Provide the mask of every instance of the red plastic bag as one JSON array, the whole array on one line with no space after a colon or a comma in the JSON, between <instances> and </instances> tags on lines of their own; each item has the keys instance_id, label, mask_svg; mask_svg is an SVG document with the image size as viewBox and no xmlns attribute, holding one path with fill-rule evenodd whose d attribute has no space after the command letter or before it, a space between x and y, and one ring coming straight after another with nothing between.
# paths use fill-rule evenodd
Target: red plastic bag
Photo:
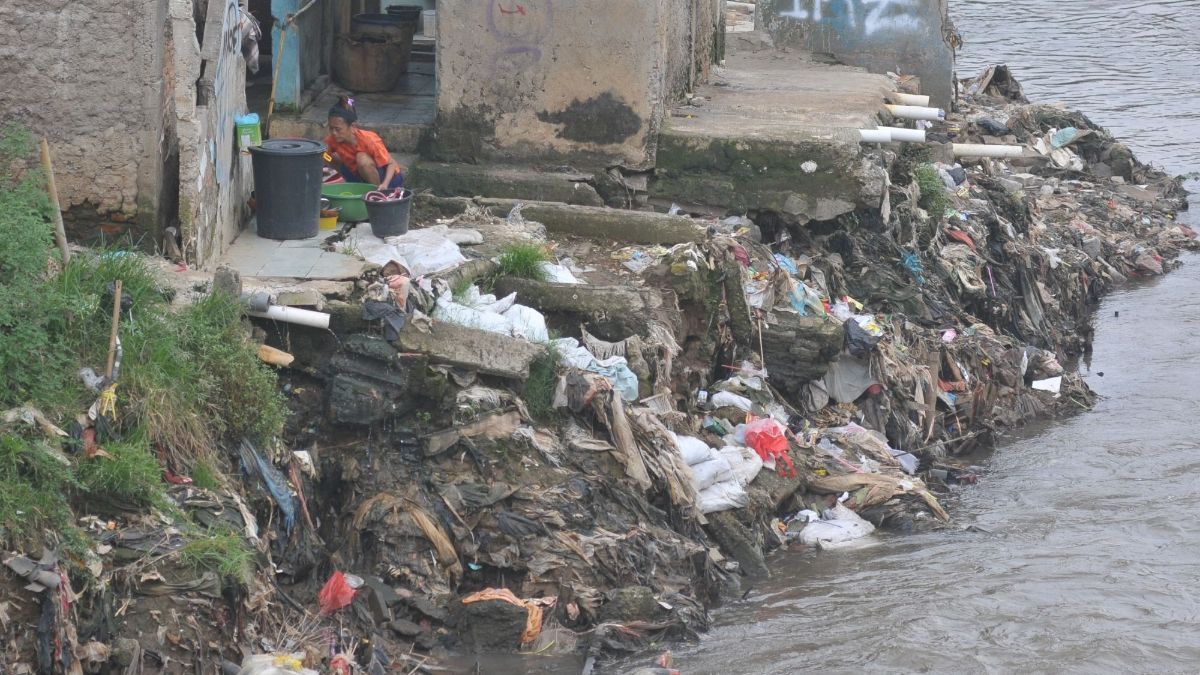
<instances>
[{"instance_id":1,"label":"red plastic bag","mask_svg":"<svg viewBox=\"0 0 1200 675\"><path fill-rule=\"evenodd\" d=\"M746 443L757 452L764 462L776 461L778 474L785 477L793 477L797 475L794 465L789 453L789 445L786 435L786 427L774 419L766 418L748 422L745 431Z\"/></svg>"},{"instance_id":2,"label":"red plastic bag","mask_svg":"<svg viewBox=\"0 0 1200 675\"><path fill-rule=\"evenodd\" d=\"M329 615L350 604L356 592L347 582L342 572L335 571L318 594L318 599L321 615Z\"/></svg>"}]
</instances>

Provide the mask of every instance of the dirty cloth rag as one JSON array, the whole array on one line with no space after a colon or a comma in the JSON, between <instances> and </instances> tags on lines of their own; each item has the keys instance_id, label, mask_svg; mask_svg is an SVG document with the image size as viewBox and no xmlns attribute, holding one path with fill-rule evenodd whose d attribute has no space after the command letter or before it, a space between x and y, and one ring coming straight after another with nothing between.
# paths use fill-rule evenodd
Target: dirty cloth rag
<instances>
[{"instance_id":1,"label":"dirty cloth rag","mask_svg":"<svg viewBox=\"0 0 1200 675\"><path fill-rule=\"evenodd\" d=\"M629 369L627 360L623 357L615 356L603 360L598 359L574 338L563 338L550 342L564 363L571 367L600 374L612 381L615 388L627 402L638 400L638 377Z\"/></svg>"}]
</instances>

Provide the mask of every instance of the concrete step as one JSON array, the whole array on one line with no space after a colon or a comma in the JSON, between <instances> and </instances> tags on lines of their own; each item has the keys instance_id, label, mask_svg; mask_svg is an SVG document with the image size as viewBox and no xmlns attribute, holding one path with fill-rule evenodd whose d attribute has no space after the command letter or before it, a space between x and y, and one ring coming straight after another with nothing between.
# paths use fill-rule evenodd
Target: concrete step
<instances>
[{"instance_id":1,"label":"concrete step","mask_svg":"<svg viewBox=\"0 0 1200 675\"><path fill-rule=\"evenodd\" d=\"M828 220L859 208L878 208L883 200L886 170L865 156L856 130L873 127L886 118L885 95L894 89L889 79L852 68L815 63L803 55L787 55L770 51L734 54L715 83L703 87L697 92L703 101L674 109L659 138L651 197L691 205L721 206L734 211L770 211L782 214L802 224L811 220Z\"/></svg>"}]
</instances>

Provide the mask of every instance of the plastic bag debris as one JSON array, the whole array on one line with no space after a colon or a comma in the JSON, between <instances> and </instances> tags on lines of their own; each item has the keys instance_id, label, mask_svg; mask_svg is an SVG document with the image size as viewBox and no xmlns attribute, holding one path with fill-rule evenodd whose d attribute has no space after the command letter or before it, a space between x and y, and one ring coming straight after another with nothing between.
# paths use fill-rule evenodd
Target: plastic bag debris
<instances>
[{"instance_id":1,"label":"plastic bag debris","mask_svg":"<svg viewBox=\"0 0 1200 675\"><path fill-rule=\"evenodd\" d=\"M320 613L327 616L349 605L357 592L349 584L344 574L340 571L334 571L317 596L320 609Z\"/></svg>"},{"instance_id":2,"label":"plastic bag debris","mask_svg":"<svg viewBox=\"0 0 1200 675\"><path fill-rule=\"evenodd\" d=\"M383 266L394 260L404 265L411 273L414 278L453 268L466 261L459 248L459 244L476 244L482 242L482 235L474 230L452 229L442 225L412 230L403 235L381 239L372 235L369 223L363 223L350 232L348 237L336 245L337 251L358 256L369 262Z\"/></svg>"},{"instance_id":3,"label":"plastic bag debris","mask_svg":"<svg viewBox=\"0 0 1200 675\"><path fill-rule=\"evenodd\" d=\"M558 283L575 284L579 284L583 283L575 276L569 268L563 265L546 262L542 262L540 266L543 271L546 275L546 281Z\"/></svg>"},{"instance_id":4,"label":"plastic bag debris","mask_svg":"<svg viewBox=\"0 0 1200 675\"><path fill-rule=\"evenodd\" d=\"M1049 392L1058 395L1061 391L1063 376L1058 376L1042 380L1037 380L1032 382L1032 388L1036 390Z\"/></svg>"},{"instance_id":5,"label":"plastic bag debris","mask_svg":"<svg viewBox=\"0 0 1200 675\"><path fill-rule=\"evenodd\" d=\"M237 675L317 675L317 671L303 667L304 653L298 652L290 654L262 654L247 656L242 663Z\"/></svg>"},{"instance_id":6,"label":"plastic bag debris","mask_svg":"<svg viewBox=\"0 0 1200 675\"><path fill-rule=\"evenodd\" d=\"M711 399L712 404L714 408L729 407L735 407L748 412L752 409L753 405L750 399L727 391L721 391L713 395Z\"/></svg>"},{"instance_id":7,"label":"plastic bag debris","mask_svg":"<svg viewBox=\"0 0 1200 675\"><path fill-rule=\"evenodd\" d=\"M775 420L767 418L748 422L745 426L745 443L756 451L765 464L778 460L783 463L779 468L780 476L795 477L796 472L789 453L789 444L785 435L786 429L782 424Z\"/></svg>"},{"instance_id":8,"label":"plastic bag debris","mask_svg":"<svg viewBox=\"0 0 1200 675\"><path fill-rule=\"evenodd\" d=\"M798 516L798 520L807 520L807 522L796 538L803 544L816 547L823 550L836 549L871 534L875 529L874 525L862 518L856 513L839 503L827 512L828 519L815 518L817 514L811 511L802 511Z\"/></svg>"}]
</instances>

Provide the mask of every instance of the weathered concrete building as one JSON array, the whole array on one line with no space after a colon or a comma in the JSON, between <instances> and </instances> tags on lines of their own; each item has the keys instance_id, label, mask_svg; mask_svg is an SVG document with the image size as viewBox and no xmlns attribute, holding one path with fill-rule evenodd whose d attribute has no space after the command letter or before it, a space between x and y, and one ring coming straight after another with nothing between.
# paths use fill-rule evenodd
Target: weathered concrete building
<instances>
[{"instance_id":1,"label":"weathered concrete building","mask_svg":"<svg viewBox=\"0 0 1200 675\"><path fill-rule=\"evenodd\" d=\"M249 187L247 163L235 150L233 116L245 112L244 60L241 54L242 13L237 0L49 0L45 2L0 2L0 121L20 124L49 139L65 220L72 238L83 241L125 239L146 246L159 243L164 228L178 223L188 259L200 265L215 258L242 224Z\"/></svg>"},{"instance_id":2,"label":"weathered concrete building","mask_svg":"<svg viewBox=\"0 0 1200 675\"><path fill-rule=\"evenodd\" d=\"M923 93L930 95L934 104L948 109L953 98L954 54L958 39L948 15L948 0L759 0L759 25L770 33L777 45L803 48L814 52L830 54L846 64L863 67L874 73L892 72L920 76Z\"/></svg>"}]
</instances>

